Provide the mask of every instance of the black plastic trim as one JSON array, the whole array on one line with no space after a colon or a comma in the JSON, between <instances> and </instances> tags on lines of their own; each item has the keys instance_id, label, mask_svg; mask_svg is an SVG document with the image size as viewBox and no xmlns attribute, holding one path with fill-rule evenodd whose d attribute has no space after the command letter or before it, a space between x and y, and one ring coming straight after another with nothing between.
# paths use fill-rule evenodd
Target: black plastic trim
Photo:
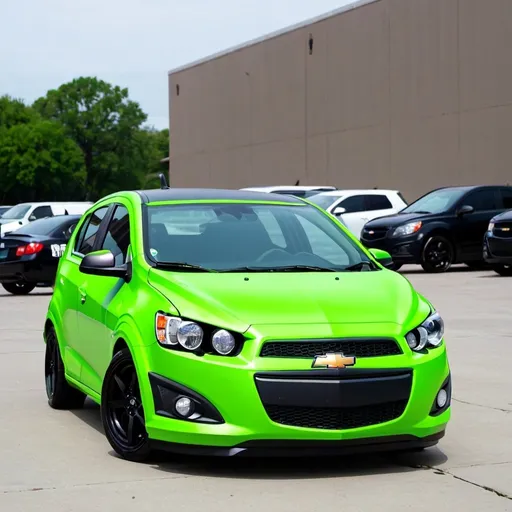
<instances>
[{"instance_id":1,"label":"black plastic trim","mask_svg":"<svg viewBox=\"0 0 512 512\"><path fill-rule=\"evenodd\" d=\"M451 405L452 387L451 376L451 372L441 386L437 392L432 406L429 415L433 417L439 416L447 410ZM441 389L446 389L448 397L447 402L444 407L440 409L437 405L436 398L437 400L437 395Z\"/></svg>"},{"instance_id":2,"label":"black plastic trim","mask_svg":"<svg viewBox=\"0 0 512 512\"><path fill-rule=\"evenodd\" d=\"M437 433L423 438L410 435L387 436L335 441L268 440L257 440L245 442L231 447L170 443L154 440L150 441L151 447L157 450L188 455L222 457L300 457L354 455L354 454L413 450L435 446L445 435L445 429Z\"/></svg>"},{"instance_id":3,"label":"black plastic trim","mask_svg":"<svg viewBox=\"0 0 512 512\"><path fill-rule=\"evenodd\" d=\"M224 419L218 410L205 397L185 386L150 371L148 375L152 391L154 403L155 413L160 416L197 423L218 424L226 423ZM185 396L193 400L195 407L195 412L201 416L194 418L187 418L177 415L169 403L166 404L160 392L159 388L163 388L172 394L170 400L173 404L180 397Z\"/></svg>"},{"instance_id":4,"label":"black plastic trim","mask_svg":"<svg viewBox=\"0 0 512 512\"><path fill-rule=\"evenodd\" d=\"M257 389L262 403L266 406L274 406L316 408L331 408L335 409L354 408L383 404L400 401L408 401L411 393L413 378L412 370L401 374L390 375L360 374L350 378L346 376L336 379L325 379L320 377L316 379L278 378L255 374L255 380Z\"/></svg>"}]
</instances>

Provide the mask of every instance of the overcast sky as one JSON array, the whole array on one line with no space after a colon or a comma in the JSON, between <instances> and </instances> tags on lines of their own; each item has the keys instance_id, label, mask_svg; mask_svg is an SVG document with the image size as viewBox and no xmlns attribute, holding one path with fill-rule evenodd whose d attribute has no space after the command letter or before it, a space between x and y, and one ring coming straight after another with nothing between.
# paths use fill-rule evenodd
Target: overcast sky
<instances>
[{"instance_id":1,"label":"overcast sky","mask_svg":"<svg viewBox=\"0 0 512 512\"><path fill-rule=\"evenodd\" d=\"M0 95L7 94L30 102L63 83L79 76L94 76L128 88L131 98L139 102L149 117L148 123L160 128L168 127L167 73L170 69L337 8L354 0L79 0L6 0L0 0Z\"/></svg>"}]
</instances>

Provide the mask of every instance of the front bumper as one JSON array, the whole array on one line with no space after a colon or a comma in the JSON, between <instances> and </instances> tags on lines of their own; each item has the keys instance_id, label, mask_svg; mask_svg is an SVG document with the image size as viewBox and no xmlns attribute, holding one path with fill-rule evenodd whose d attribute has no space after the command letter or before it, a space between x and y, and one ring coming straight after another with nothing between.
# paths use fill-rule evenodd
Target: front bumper
<instances>
[{"instance_id":1,"label":"front bumper","mask_svg":"<svg viewBox=\"0 0 512 512\"><path fill-rule=\"evenodd\" d=\"M373 236L368 232L373 230L364 228L361 234L361 241L364 246L369 249L378 249L383 250L389 253L395 263L404 264L419 264L421 261L421 254L423 246L423 237L422 233L404 237L392 237L391 235L394 229L391 229L386 233L379 234L376 229Z\"/></svg>"},{"instance_id":2,"label":"front bumper","mask_svg":"<svg viewBox=\"0 0 512 512\"><path fill-rule=\"evenodd\" d=\"M487 233L484 238L483 249L483 253L485 261L490 264L499 264L512 265L512 237L506 238L497 237L491 233Z\"/></svg>"},{"instance_id":3,"label":"front bumper","mask_svg":"<svg viewBox=\"0 0 512 512\"><path fill-rule=\"evenodd\" d=\"M149 347L148 365L140 376L148 434L155 446L179 452L231 455L275 452L289 454L295 450L340 453L367 450L380 450L432 446L443 435L450 416L450 400L440 412L433 409L437 394L443 386L451 393L450 371L444 345L425 354L414 354L408 349L397 355L360 358L354 367L340 370L312 370L311 359L292 359L273 357L253 357L249 348L236 357L200 356L169 351L156 344ZM191 421L178 418L173 408L174 401L183 395L196 400L205 420Z\"/></svg>"}]
</instances>

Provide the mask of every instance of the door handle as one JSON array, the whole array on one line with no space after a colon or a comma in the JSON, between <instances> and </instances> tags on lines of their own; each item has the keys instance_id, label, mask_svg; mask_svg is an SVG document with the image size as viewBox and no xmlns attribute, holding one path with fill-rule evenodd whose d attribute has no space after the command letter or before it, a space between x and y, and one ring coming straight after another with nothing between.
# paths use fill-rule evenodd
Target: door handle
<instances>
[{"instance_id":1,"label":"door handle","mask_svg":"<svg viewBox=\"0 0 512 512\"><path fill-rule=\"evenodd\" d=\"M86 294L85 290L84 290L80 288L79 290L80 296L80 300L81 304L83 304L85 303L87 298L87 294Z\"/></svg>"}]
</instances>

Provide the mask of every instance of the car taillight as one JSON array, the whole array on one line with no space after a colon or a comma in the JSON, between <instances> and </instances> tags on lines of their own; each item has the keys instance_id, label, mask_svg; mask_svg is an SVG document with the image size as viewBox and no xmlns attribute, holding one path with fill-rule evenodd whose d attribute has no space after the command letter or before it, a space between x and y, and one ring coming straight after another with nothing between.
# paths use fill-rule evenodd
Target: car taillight
<instances>
[{"instance_id":1,"label":"car taillight","mask_svg":"<svg viewBox=\"0 0 512 512\"><path fill-rule=\"evenodd\" d=\"M22 256L35 254L40 252L43 250L44 246L42 243L34 242L27 245L18 247L16 251L16 256L18 257Z\"/></svg>"}]
</instances>

